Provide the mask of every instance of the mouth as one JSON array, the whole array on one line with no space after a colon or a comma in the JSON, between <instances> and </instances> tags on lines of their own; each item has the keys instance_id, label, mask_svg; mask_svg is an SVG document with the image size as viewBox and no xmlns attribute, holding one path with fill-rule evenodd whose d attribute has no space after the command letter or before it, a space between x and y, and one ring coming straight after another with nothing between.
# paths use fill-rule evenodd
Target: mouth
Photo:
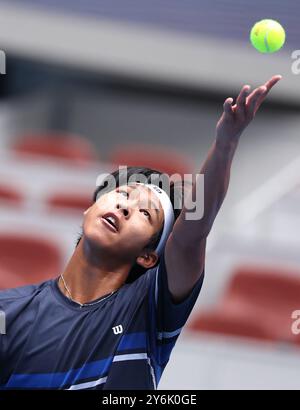
<instances>
[{"instance_id":1,"label":"mouth","mask_svg":"<svg viewBox=\"0 0 300 410\"><path fill-rule=\"evenodd\" d=\"M114 232L118 232L119 230L119 220L117 216L115 214L111 213L106 213L101 219L107 228Z\"/></svg>"}]
</instances>

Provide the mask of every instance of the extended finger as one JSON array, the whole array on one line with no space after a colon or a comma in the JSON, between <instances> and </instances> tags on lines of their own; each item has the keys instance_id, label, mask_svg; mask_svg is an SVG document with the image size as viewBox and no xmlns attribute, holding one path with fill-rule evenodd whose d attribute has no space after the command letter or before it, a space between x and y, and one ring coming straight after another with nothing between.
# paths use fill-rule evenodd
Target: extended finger
<instances>
[{"instance_id":1,"label":"extended finger","mask_svg":"<svg viewBox=\"0 0 300 410\"><path fill-rule=\"evenodd\" d=\"M280 75L276 75L272 77L263 85L267 88L267 92L269 92L274 85L281 80L282 76Z\"/></svg>"},{"instance_id":2,"label":"extended finger","mask_svg":"<svg viewBox=\"0 0 300 410\"><path fill-rule=\"evenodd\" d=\"M266 90L261 96L257 103L256 112L257 110L263 101L266 97L269 92L274 86L282 77L281 75L276 75L278 76L273 76L270 80L265 83Z\"/></svg>"},{"instance_id":3,"label":"extended finger","mask_svg":"<svg viewBox=\"0 0 300 410\"><path fill-rule=\"evenodd\" d=\"M250 90L250 86L249 85L245 85L242 89L236 101L236 112L239 114L243 114L245 113L246 105L246 99L249 94Z\"/></svg>"},{"instance_id":4,"label":"extended finger","mask_svg":"<svg viewBox=\"0 0 300 410\"><path fill-rule=\"evenodd\" d=\"M266 88L265 86L262 86L258 88L248 97L246 105L247 105L246 111L247 109L247 115L251 117L251 116L255 114L256 110L256 106L257 106L260 100L260 104L261 103L266 94L267 89Z\"/></svg>"},{"instance_id":5,"label":"extended finger","mask_svg":"<svg viewBox=\"0 0 300 410\"><path fill-rule=\"evenodd\" d=\"M271 89L282 77L281 75L277 75L272 77L262 86L266 87L266 94L268 94L268 93ZM248 98L251 98L254 94L257 89L261 87L258 87L250 94Z\"/></svg>"}]
</instances>

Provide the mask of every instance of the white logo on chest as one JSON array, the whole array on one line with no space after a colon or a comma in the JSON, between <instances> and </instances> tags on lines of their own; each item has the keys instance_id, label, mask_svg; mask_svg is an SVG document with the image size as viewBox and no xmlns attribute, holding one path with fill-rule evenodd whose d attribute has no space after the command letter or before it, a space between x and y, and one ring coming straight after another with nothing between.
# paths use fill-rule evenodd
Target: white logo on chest
<instances>
[{"instance_id":1,"label":"white logo on chest","mask_svg":"<svg viewBox=\"0 0 300 410\"><path fill-rule=\"evenodd\" d=\"M112 329L115 335L123 333L123 329L122 325L119 325L112 328Z\"/></svg>"}]
</instances>

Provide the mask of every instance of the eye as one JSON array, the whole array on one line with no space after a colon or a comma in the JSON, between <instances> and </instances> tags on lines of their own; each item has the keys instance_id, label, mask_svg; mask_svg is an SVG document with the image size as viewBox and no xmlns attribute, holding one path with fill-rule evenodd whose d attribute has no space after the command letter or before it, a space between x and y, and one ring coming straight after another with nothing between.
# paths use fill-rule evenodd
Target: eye
<instances>
[{"instance_id":1,"label":"eye","mask_svg":"<svg viewBox=\"0 0 300 410\"><path fill-rule=\"evenodd\" d=\"M149 212L145 210L141 210L141 212L144 212L149 218L150 220L151 218L151 216Z\"/></svg>"},{"instance_id":2,"label":"eye","mask_svg":"<svg viewBox=\"0 0 300 410\"><path fill-rule=\"evenodd\" d=\"M123 190L119 190L118 193L125 194L125 195L128 199L129 196L129 193L128 192Z\"/></svg>"}]
</instances>

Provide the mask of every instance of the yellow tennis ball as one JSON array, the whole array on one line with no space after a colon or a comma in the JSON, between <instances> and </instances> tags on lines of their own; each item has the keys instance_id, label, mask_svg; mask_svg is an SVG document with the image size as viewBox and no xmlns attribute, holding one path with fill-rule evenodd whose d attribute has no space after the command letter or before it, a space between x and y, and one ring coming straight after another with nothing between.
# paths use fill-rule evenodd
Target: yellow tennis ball
<instances>
[{"instance_id":1,"label":"yellow tennis ball","mask_svg":"<svg viewBox=\"0 0 300 410\"><path fill-rule=\"evenodd\" d=\"M277 51L284 45L285 41L285 31L279 22L269 19L265 19L256 23L251 30L250 35L250 39L252 44L256 49L262 53L273 53Z\"/></svg>"}]
</instances>

